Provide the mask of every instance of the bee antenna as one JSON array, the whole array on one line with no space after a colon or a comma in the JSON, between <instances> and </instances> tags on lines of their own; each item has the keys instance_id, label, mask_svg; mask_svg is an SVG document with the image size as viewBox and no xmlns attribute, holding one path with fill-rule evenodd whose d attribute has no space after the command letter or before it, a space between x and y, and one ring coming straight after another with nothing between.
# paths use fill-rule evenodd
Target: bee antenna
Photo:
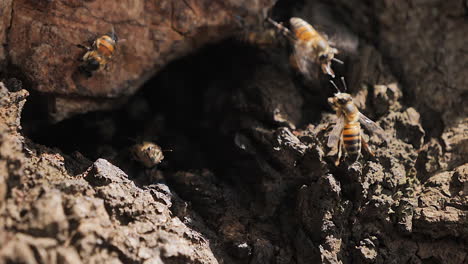
<instances>
[{"instance_id":1,"label":"bee antenna","mask_svg":"<svg viewBox=\"0 0 468 264\"><path fill-rule=\"evenodd\" d=\"M281 25L280 24L269 17L265 17L267 18L265 20L271 24L279 29L281 28Z\"/></svg>"},{"instance_id":2,"label":"bee antenna","mask_svg":"<svg viewBox=\"0 0 468 264\"><path fill-rule=\"evenodd\" d=\"M111 32L106 34L110 34L110 37L116 42L118 42L118 36L116 35L114 25L111 25Z\"/></svg>"},{"instance_id":3,"label":"bee antenna","mask_svg":"<svg viewBox=\"0 0 468 264\"><path fill-rule=\"evenodd\" d=\"M347 86L345 80L345 78L343 77L341 77L341 81L343 85L345 93L347 90Z\"/></svg>"},{"instance_id":4,"label":"bee antenna","mask_svg":"<svg viewBox=\"0 0 468 264\"><path fill-rule=\"evenodd\" d=\"M344 64L344 62L336 58L332 58L332 60L340 64Z\"/></svg>"},{"instance_id":5,"label":"bee antenna","mask_svg":"<svg viewBox=\"0 0 468 264\"><path fill-rule=\"evenodd\" d=\"M334 80L330 80L330 83L334 86L338 93L342 93L341 92L338 87L335 83L335 82L332 81Z\"/></svg>"}]
</instances>

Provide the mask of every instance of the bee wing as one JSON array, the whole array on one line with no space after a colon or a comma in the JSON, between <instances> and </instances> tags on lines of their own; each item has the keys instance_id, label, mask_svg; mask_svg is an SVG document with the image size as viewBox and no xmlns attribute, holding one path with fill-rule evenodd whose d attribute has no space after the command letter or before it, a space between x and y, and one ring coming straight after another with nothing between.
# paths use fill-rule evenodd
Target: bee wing
<instances>
[{"instance_id":1,"label":"bee wing","mask_svg":"<svg viewBox=\"0 0 468 264\"><path fill-rule=\"evenodd\" d=\"M341 54L358 55L358 51L359 41L354 36L350 36L346 34L336 34L329 38L329 43L332 47L336 48Z\"/></svg>"},{"instance_id":2,"label":"bee wing","mask_svg":"<svg viewBox=\"0 0 468 264\"><path fill-rule=\"evenodd\" d=\"M317 72L314 69L315 64L312 60L308 55L306 50L303 46L299 41L297 41L294 48L294 55L298 69L306 78L311 79L314 77L314 72Z\"/></svg>"},{"instance_id":3,"label":"bee wing","mask_svg":"<svg viewBox=\"0 0 468 264\"><path fill-rule=\"evenodd\" d=\"M373 121L371 120L361 113L359 113L359 121L370 133L375 134L381 139L384 141L388 142L388 137L383 129Z\"/></svg>"},{"instance_id":4,"label":"bee wing","mask_svg":"<svg viewBox=\"0 0 468 264\"><path fill-rule=\"evenodd\" d=\"M339 141L341 137L341 134L345 124L343 115L339 116L335 125L329 135L328 141L327 144L328 147L333 149L336 148Z\"/></svg>"},{"instance_id":5,"label":"bee wing","mask_svg":"<svg viewBox=\"0 0 468 264\"><path fill-rule=\"evenodd\" d=\"M337 49L340 53L345 55L347 54L358 55L359 38L354 34L347 29L347 28L340 25L336 25L335 23L329 24L327 23L323 25L323 21L322 24L314 25L316 29L321 35L323 37L327 40L330 46Z\"/></svg>"}]
</instances>

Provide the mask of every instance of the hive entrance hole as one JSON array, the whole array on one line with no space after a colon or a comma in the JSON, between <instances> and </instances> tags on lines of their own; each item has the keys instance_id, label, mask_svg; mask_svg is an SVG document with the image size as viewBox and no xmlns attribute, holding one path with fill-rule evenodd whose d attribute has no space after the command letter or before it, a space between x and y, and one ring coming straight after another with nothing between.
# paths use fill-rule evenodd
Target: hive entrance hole
<instances>
[{"instance_id":1,"label":"hive entrance hole","mask_svg":"<svg viewBox=\"0 0 468 264\"><path fill-rule=\"evenodd\" d=\"M121 108L110 111L102 111L79 115L55 124L39 123L33 115L25 114L22 119L25 135L34 142L50 147L55 147L67 154L78 151L91 160L119 155L137 142L143 140L153 141L169 152L165 152L167 166L175 170L188 169L209 168L220 164L220 159L227 160L235 147L232 138L220 132L219 123L227 116L232 115L229 105L229 101L233 91L248 81L254 70L258 51L231 39L218 44L208 46L192 54L171 63L151 79Z\"/></svg>"}]
</instances>

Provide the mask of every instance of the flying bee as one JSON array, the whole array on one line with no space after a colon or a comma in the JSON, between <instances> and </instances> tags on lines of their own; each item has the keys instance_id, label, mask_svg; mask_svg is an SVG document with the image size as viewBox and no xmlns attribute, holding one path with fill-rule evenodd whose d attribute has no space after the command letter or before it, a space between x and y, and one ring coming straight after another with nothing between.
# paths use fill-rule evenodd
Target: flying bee
<instances>
[{"instance_id":1,"label":"flying bee","mask_svg":"<svg viewBox=\"0 0 468 264\"><path fill-rule=\"evenodd\" d=\"M294 49L293 59L292 57L291 60L293 64L305 77L310 79L315 71L314 67L320 66L323 73L330 75L334 78L335 76L334 72L331 67L331 62L334 61L343 64L341 60L336 59L334 56L338 53L337 49L332 47L326 37L313 28L311 25L302 19L294 16L290 21L292 32L281 24L269 18L266 19L272 24L289 39L293 43Z\"/></svg>"},{"instance_id":2,"label":"flying bee","mask_svg":"<svg viewBox=\"0 0 468 264\"><path fill-rule=\"evenodd\" d=\"M82 63L79 67L80 71L84 73L87 77L91 77L94 72L106 67L108 63L111 59L115 51L118 40L118 38L114 31L112 27L112 31L98 38L93 42L92 47L87 47L82 45L78 45L78 46L87 50L87 51L81 59Z\"/></svg>"},{"instance_id":3,"label":"flying bee","mask_svg":"<svg viewBox=\"0 0 468 264\"><path fill-rule=\"evenodd\" d=\"M367 143L362 136L361 124L370 132L375 134L382 140L386 141L387 136L381 127L361 113L353 102L353 100L350 94L341 92L333 81L330 81L337 90L339 92L328 99L329 103L336 112L337 121L329 136L327 144L332 150L329 154L333 155L338 151L338 156L336 161L336 165L339 165L343 147L348 157L357 161L361 155L361 144L372 156L373 154ZM342 76L341 79L346 92L346 84Z\"/></svg>"},{"instance_id":4,"label":"flying bee","mask_svg":"<svg viewBox=\"0 0 468 264\"><path fill-rule=\"evenodd\" d=\"M147 168L152 168L161 162L164 158L163 151L159 146L154 143L146 141L143 142L138 144L133 145L131 148L131 152L133 159L139 162Z\"/></svg>"}]
</instances>

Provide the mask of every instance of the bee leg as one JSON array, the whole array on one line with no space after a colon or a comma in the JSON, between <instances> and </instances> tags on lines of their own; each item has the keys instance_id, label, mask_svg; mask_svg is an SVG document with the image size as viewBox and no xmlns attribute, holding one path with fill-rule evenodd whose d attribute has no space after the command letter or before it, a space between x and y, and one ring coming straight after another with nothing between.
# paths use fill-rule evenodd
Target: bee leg
<instances>
[{"instance_id":1,"label":"bee leg","mask_svg":"<svg viewBox=\"0 0 468 264\"><path fill-rule=\"evenodd\" d=\"M333 78L335 78L335 75L333 71L330 66L330 63L324 63L322 64L321 65L321 66L323 73L330 75Z\"/></svg>"},{"instance_id":2,"label":"bee leg","mask_svg":"<svg viewBox=\"0 0 468 264\"><path fill-rule=\"evenodd\" d=\"M75 45L78 47L86 50L89 51L91 50L91 48L80 44Z\"/></svg>"},{"instance_id":3,"label":"bee leg","mask_svg":"<svg viewBox=\"0 0 468 264\"><path fill-rule=\"evenodd\" d=\"M374 154L372 150L370 148L368 144L361 135L361 140L363 148L372 156L374 156Z\"/></svg>"},{"instance_id":4,"label":"bee leg","mask_svg":"<svg viewBox=\"0 0 468 264\"><path fill-rule=\"evenodd\" d=\"M356 158L354 162L358 162L360 157L362 156L362 154L360 150L359 152L356 156Z\"/></svg>"},{"instance_id":5,"label":"bee leg","mask_svg":"<svg viewBox=\"0 0 468 264\"><path fill-rule=\"evenodd\" d=\"M344 64L344 62L336 58L332 58L332 60L340 64Z\"/></svg>"},{"instance_id":6,"label":"bee leg","mask_svg":"<svg viewBox=\"0 0 468 264\"><path fill-rule=\"evenodd\" d=\"M338 148L337 161L336 159L335 164L337 167L340 163L341 158L342 154L343 145L342 144L342 139L339 140Z\"/></svg>"}]
</instances>

